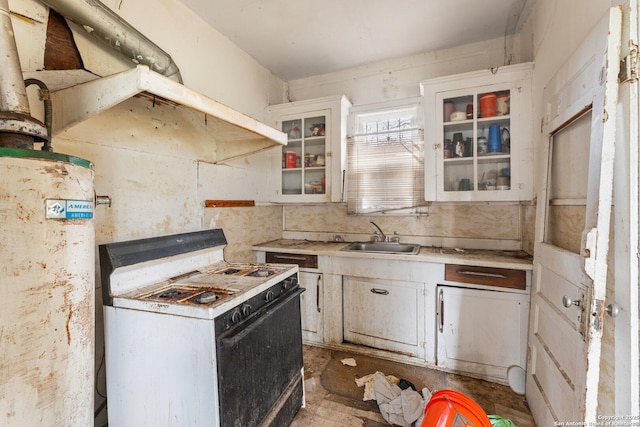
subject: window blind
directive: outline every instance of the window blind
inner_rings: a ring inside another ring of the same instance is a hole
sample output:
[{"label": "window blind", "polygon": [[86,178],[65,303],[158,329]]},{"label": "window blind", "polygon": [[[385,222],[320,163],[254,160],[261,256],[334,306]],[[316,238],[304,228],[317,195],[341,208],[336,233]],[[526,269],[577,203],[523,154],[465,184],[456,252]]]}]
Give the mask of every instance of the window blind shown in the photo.
[{"label": "window blind", "polygon": [[355,117],[355,134],[348,137],[348,183],[347,206],[349,213],[372,213],[411,208],[425,204],[424,197],[424,130],[418,126],[419,121],[416,107],[360,114]]}]

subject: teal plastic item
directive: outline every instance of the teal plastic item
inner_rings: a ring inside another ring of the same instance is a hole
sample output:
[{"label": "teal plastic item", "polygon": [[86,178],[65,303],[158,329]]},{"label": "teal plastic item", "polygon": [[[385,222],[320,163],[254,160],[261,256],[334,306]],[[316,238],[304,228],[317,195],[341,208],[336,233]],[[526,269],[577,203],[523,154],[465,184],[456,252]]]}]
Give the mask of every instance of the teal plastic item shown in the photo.
[{"label": "teal plastic item", "polygon": [[492,427],[516,427],[516,426],[511,420],[495,415],[488,415],[488,417],[491,423]]}]

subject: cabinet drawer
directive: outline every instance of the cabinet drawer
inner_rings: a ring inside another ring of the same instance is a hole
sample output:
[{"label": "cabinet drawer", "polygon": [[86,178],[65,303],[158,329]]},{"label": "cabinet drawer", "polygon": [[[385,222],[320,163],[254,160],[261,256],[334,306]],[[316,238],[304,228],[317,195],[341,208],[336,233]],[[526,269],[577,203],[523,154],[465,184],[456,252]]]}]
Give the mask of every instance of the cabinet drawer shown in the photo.
[{"label": "cabinet drawer", "polygon": [[526,272],[522,270],[504,269],[500,268],[468,266],[464,265],[447,264],[445,267],[445,280],[457,282],[483,285],[507,288],[525,290],[526,288]]},{"label": "cabinet drawer", "polygon": [[266,252],[266,262],[269,263],[292,264],[297,264],[299,267],[316,268],[318,267],[317,255],[303,254],[295,254],[275,252]]}]

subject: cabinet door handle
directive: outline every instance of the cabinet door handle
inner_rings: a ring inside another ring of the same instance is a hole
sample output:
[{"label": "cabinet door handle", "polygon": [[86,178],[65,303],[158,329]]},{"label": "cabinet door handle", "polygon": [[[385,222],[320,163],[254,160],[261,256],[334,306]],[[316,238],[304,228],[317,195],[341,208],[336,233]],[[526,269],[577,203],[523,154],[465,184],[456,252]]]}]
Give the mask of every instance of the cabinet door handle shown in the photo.
[{"label": "cabinet door handle", "polygon": [[317,279],[316,294],[316,298],[317,312],[321,312],[320,303],[320,292],[321,280],[322,276],[320,275],[318,275]]},{"label": "cabinet door handle", "polygon": [[470,275],[477,276],[490,277],[506,279],[508,277],[502,274],[492,273],[483,272],[468,270],[457,270],[457,273],[464,275]]},{"label": "cabinet door handle", "polygon": [[274,255],[274,258],[279,259],[287,260],[289,259],[294,260],[298,260],[302,261],[306,260],[306,257],[304,256],[297,256],[289,255],[285,256],[281,255]]},{"label": "cabinet door handle", "polygon": [[374,294],[383,295],[388,295],[389,293],[389,291],[382,289],[373,288],[369,290]]},{"label": "cabinet door handle", "polygon": [[444,290],[440,289],[439,296],[440,311],[439,315],[440,319],[439,324],[439,332],[441,333],[443,332],[444,320],[444,302],[443,291]]}]

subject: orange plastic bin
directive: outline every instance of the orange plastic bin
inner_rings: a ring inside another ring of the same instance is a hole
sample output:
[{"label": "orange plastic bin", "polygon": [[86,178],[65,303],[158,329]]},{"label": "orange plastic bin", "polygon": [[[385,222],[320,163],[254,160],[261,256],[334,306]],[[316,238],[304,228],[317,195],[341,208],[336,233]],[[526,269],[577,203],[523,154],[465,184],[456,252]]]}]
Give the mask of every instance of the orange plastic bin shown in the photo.
[{"label": "orange plastic bin", "polygon": [[421,427],[493,427],[487,415],[479,405],[474,400],[460,392],[445,389],[434,393],[425,408],[425,415]]}]

